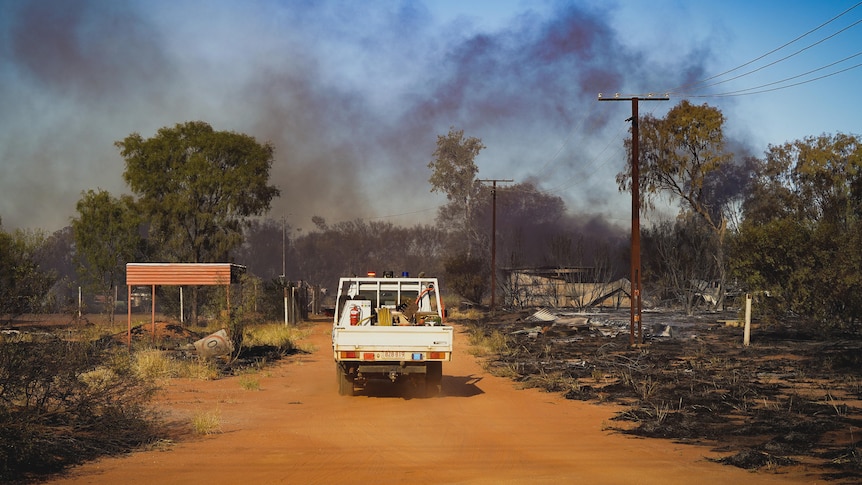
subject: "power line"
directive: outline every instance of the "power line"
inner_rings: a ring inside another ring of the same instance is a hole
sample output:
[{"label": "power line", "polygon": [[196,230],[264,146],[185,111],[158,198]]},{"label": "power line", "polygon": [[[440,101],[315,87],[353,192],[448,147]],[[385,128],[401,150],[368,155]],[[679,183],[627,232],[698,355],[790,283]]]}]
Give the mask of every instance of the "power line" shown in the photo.
[{"label": "power line", "polygon": [[[705,83],[736,71],[750,65],[771,55],[793,44],[807,36],[817,31],[838,19],[861,5],[862,2],[859,2],[823,23],[788,42],[774,49],[751,60],[733,68],[714,75],[693,83],[676,87],[665,91],[671,93],[678,93],[682,90],[687,90],[698,87],[707,87],[713,84],[706,86]],[[800,50],[792,55],[785,58],[798,54]],[[859,23],[858,21],[849,27],[851,27]],[[848,27],[838,32],[846,31]],[[827,39],[832,37],[837,34],[827,37]]]},{"label": "power line", "polygon": [[539,169],[534,172],[534,176],[538,178],[557,158],[574,136],[574,135],[580,131],[592,111],[592,105],[588,105],[587,113],[582,116],[579,121],[569,132],[569,134],[551,158],[548,159]]},{"label": "power line", "polygon": [[[776,48],[740,65],[694,83],[667,90],[668,93],[674,93],[686,88],[696,87],[700,89],[720,84],[744,77],[772,66],[795,56],[843,33],[861,23],[859,20],[780,59],[763,66],[725,80],[708,84],[708,82],[738,71],[759,61],[805,38],[831,24],[860,6],[862,2],[858,2],[826,21]],[[835,71],[818,77],[795,83],[787,84],[789,82],[838,65],[862,54],[859,52],[839,60],[794,76],[748,88],[710,95],[693,93],[684,96],[697,98],[739,96],[763,93],[792,87],[820,80],[858,68],[859,64]],[[589,177],[574,175],[563,182],[542,192],[549,195],[558,193],[589,181]],[[610,154],[606,157],[601,157],[609,148],[613,142],[611,140],[586,167],[586,171],[591,175],[590,169],[609,162],[615,153]],[[659,107],[655,106],[650,114]]]},{"label": "power line", "polygon": [[600,157],[614,144],[617,143],[625,127],[622,127],[616,133],[616,139],[610,137],[608,142],[592,161],[587,163],[585,167],[577,174],[571,176],[560,184],[546,190],[544,192],[549,195],[561,192],[574,186],[588,182],[588,177],[585,177],[581,174],[585,171],[589,174],[596,173],[590,169],[598,168],[598,166],[603,165],[609,161],[614,154],[613,153],[604,158]]},{"label": "power line", "polygon": [[[614,136],[608,138],[608,142],[596,156],[582,168],[579,173],[572,176],[561,183],[551,188],[540,192],[546,195],[554,195],[563,191],[589,182],[591,175],[595,174],[598,167],[610,163],[611,159],[618,155],[618,151],[613,152],[602,158],[602,156],[610,147],[618,142],[626,126],[622,124]],[[652,115],[660,106],[655,104],[648,114]],[[585,171],[588,176],[582,175]]]},{"label": "power line", "polygon": [[862,55],[862,51],[853,55],[819,68],[811,70],[801,74],[761,85],[729,92],[706,95],[690,95],[686,97],[699,98],[740,96],[770,92],[797,86],[820,80],[855,69],[862,66],[861,63],[833,72],[807,80],[768,89],[761,89],[767,87],[785,83],[791,80],[800,78],[833,66]]},{"label": "power line", "polygon": [[855,21],[854,23],[835,33],[782,58],[752,70],[727,79],[709,84],[702,85],[702,88],[706,88],[729,82],[755,73],[784,61],[799,54],[828,40],[853,27],[861,23],[862,23],[862,19]]}]

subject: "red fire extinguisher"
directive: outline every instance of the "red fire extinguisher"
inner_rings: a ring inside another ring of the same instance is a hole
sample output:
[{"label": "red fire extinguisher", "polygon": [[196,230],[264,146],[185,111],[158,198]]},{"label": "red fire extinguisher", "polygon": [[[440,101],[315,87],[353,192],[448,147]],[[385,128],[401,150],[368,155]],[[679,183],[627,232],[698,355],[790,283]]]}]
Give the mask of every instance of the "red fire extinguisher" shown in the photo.
[{"label": "red fire extinguisher", "polygon": [[359,323],[360,311],[359,307],[355,305],[351,307],[350,314],[350,325],[353,326],[357,325]]}]

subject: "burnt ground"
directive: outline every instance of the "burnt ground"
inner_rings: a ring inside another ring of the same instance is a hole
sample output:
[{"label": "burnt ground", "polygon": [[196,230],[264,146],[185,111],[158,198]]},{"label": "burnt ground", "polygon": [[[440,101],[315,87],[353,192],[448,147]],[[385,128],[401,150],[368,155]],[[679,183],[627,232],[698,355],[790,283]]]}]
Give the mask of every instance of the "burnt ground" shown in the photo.
[{"label": "burnt ground", "polygon": [[[724,458],[717,460],[729,466],[781,472],[782,468],[802,467],[836,483],[862,483],[862,338],[858,335],[814,335],[782,327],[754,328],[749,348],[742,345],[742,328],[726,326],[722,321],[737,319],[737,314],[709,314],[687,317],[664,312],[644,312],[645,344],[634,349],[629,345],[628,312],[558,315],[553,323],[542,321],[533,312],[503,313],[477,321],[457,319],[475,334],[503,336],[498,351],[484,360],[494,374],[507,376],[526,387],[541,388],[573,400],[620,405],[622,410],[604,427],[615,432],[709,446]],[[45,322],[41,319],[2,326],[2,331],[44,332],[69,338],[90,322],[72,322],[59,318]],[[159,340],[177,340],[168,347],[180,347],[204,335],[178,331],[174,326],[156,324]],[[133,340],[150,340],[149,323],[132,329]],[[115,336],[118,346],[124,343],[124,332]]]},{"label": "burnt ground", "polygon": [[779,470],[788,466],[803,466],[836,483],[862,483],[862,338],[858,335],[812,335],[778,326],[752,329],[750,347],[742,346],[743,328],[727,325],[737,314],[711,314],[689,317],[660,313],[644,313],[644,345],[630,346],[629,313],[558,315],[553,323],[537,320],[534,312],[496,314],[494,318],[466,323],[475,334],[505,336],[505,346],[486,360],[488,367],[498,375],[506,375],[528,387],[536,387],[563,394],[568,399],[619,404],[624,408],[607,427],[622,433],[708,445],[725,457],[718,461],[739,468]]}]

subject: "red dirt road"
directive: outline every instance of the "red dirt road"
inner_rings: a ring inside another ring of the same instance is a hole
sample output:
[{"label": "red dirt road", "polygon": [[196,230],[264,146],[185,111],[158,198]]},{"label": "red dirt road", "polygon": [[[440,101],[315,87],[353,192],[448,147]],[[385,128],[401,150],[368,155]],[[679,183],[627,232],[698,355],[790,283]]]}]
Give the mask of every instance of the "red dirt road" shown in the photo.
[{"label": "red dirt road", "polygon": [[170,419],[188,425],[196,412],[219,412],[222,433],[201,437],[190,435],[161,451],[148,451],[86,464],[49,483],[68,484],[101,483],[312,484],[346,483],[359,484],[448,483],[471,484],[528,483],[677,484],[730,484],[819,483],[801,468],[790,473],[751,472],[706,461],[719,455],[708,448],[625,436],[606,429],[616,408],[571,401],[533,389],[519,391],[511,381],[489,375],[467,351],[467,336],[457,333],[454,361],[445,365],[441,397],[426,399],[404,399],[390,386],[376,386],[354,397],[338,396],[330,347],[329,322],[318,323],[308,338],[317,349],[313,354],[292,357],[254,375],[260,381],[260,390],[244,390],[236,377],[212,381],[175,380],[167,384],[160,400]]}]

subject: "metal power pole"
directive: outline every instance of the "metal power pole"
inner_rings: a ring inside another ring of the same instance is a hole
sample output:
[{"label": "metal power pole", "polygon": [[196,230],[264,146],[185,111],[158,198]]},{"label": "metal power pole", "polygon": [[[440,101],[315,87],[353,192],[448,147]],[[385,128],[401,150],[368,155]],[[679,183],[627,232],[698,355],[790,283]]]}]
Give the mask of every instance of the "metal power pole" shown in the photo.
[{"label": "metal power pole", "polygon": [[478,182],[492,182],[492,221],[491,244],[491,295],[490,310],[493,314],[495,307],[496,279],[496,192],[497,182],[513,182],[513,179],[485,179]]},{"label": "metal power pole", "polygon": [[621,96],[617,94],[612,98],[604,98],[601,93],[597,96],[599,101],[631,101],[632,109],[632,116],[627,120],[632,122],[631,174],[632,180],[632,218],[631,241],[631,278],[630,301],[631,312],[630,319],[630,345],[635,346],[635,327],[637,327],[637,344],[643,344],[642,315],[642,280],[641,269],[640,228],[639,151],[638,104],[639,100],[648,101],[662,101],[669,100],[669,96],[657,97],[650,94],[645,97],[633,96]]}]

